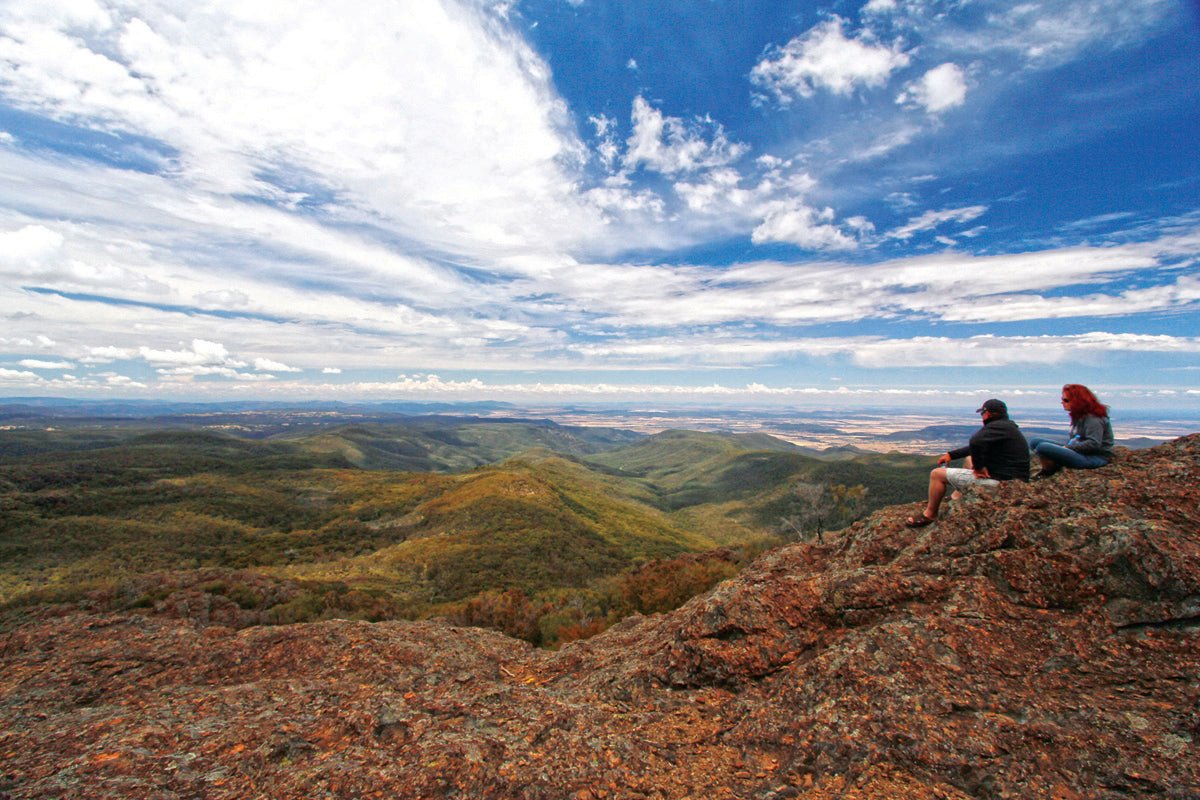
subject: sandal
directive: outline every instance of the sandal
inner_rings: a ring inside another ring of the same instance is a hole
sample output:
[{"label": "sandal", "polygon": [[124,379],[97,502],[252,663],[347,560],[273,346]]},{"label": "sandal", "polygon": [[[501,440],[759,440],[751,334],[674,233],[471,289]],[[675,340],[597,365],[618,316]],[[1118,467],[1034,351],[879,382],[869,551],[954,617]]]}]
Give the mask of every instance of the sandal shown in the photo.
[{"label": "sandal", "polygon": [[906,519],[905,525],[909,528],[919,528],[927,526],[937,521],[937,518],[930,518],[923,513],[917,516],[911,516]]}]

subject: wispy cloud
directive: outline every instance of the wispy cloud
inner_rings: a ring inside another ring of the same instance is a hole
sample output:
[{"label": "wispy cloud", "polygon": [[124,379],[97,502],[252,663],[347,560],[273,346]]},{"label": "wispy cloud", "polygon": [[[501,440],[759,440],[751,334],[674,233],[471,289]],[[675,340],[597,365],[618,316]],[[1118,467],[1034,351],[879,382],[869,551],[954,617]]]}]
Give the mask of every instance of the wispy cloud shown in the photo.
[{"label": "wispy cloud", "polygon": [[[966,52],[985,53],[999,50],[1019,53],[1030,67],[1044,69],[1059,65],[1077,56],[1083,50],[1096,46],[1107,50],[1121,47],[1160,24],[1176,7],[1170,0],[1092,0],[1084,4],[1066,0],[1040,0],[1014,4],[998,2],[985,3],[988,25],[984,29],[969,30],[954,23],[952,17],[942,30],[940,44]],[[923,3],[905,3],[906,10],[920,8]],[[926,18],[913,16],[912,21]]]},{"label": "wispy cloud", "polygon": [[948,222],[967,223],[985,214],[988,206],[976,205],[962,208],[935,210],[927,211],[917,217],[910,219],[907,223],[892,230],[885,235],[889,238],[902,239],[911,238],[915,233],[934,229]]},{"label": "wispy cloud", "polygon": [[[569,98],[565,87],[594,87],[594,75],[562,74],[578,62],[535,50],[518,6],[444,0],[413,0],[401,14],[382,0],[342,6],[303,0],[282,15],[231,0],[195,5],[153,0],[53,3],[13,0],[0,6],[0,103],[18,126],[0,138],[0,283],[4,385],[38,391],[120,389],[297,391],[306,386],[388,386],[387,391],[458,391],[443,371],[554,373],[564,380],[467,382],[469,390],[600,392],[572,372],[755,369],[826,359],[840,370],[1062,364],[1062,352],[1098,361],[1132,352],[1184,358],[1193,352],[1192,325],[1162,340],[1163,317],[1189,321],[1200,306],[1195,268],[1200,226],[1181,193],[1157,207],[1164,180],[1112,202],[1059,200],[1058,218],[1041,220],[1045,190],[1002,168],[1037,148],[1060,148],[1110,126],[1112,116],[1064,120],[1039,138],[1010,126],[1025,98],[1042,103],[1050,69],[1080,59],[1068,74],[1084,74],[1095,55],[1147,40],[1173,13],[1167,0],[940,3],[927,0],[870,0],[857,16],[841,5],[816,10],[794,29],[765,27],[693,68],[731,69],[725,51],[761,55],[738,62],[734,81],[694,95],[645,49],[613,46],[611,94]],[[1096,86],[1070,96],[1075,104],[1112,102],[1099,72]],[[1137,109],[1136,75],[1122,81],[1121,103]],[[358,380],[396,370],[423,371],[421,379]],[[571,10],[581,26],[590,4]],[[1107,329],[1079,339],[1060,333]]]},{"label": "wispy cloud", "polygon": [[235,1],[187,7],[148,1],[133,7],[115,3],[58,5],[51,10],[29,1],[6,4],[0,16],[5,32],[0,78],[10,102],[73,125],[148,137],[159,144],[180,183],[218,195],[321,204],[336,196],[342,205],[361,208],[397,232],[460,251],[489,241],[489,249],[547,240],[565,242],[594,230],[599,221],[576,196],[564,164],[582,157],[582,149],[554,92],[546,64],[502,22],[476,7],[417,0],[396,15],[385,2],[369,2],[336,9],[320,2],[303,2],[285,14],[263,14]]}]

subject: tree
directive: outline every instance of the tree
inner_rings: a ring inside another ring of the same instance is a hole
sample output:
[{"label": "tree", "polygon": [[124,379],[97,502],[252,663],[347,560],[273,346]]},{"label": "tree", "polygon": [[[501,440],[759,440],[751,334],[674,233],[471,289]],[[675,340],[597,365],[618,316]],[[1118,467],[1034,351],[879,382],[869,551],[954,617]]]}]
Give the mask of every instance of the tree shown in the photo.
[{"label": "tree", "polygon": [[807,531],[814,531],[819,541],[823,542],[823,532],[829,523],[838,522],[846,524],[856,519],[864,504],[868,490],[863,484],[849,487],[842,484],[814,483],[798,482],[792,491],[793,499],[791,515],[780,518],[781,532],[786,534],[790,529],[800,540],[804,538]]}]

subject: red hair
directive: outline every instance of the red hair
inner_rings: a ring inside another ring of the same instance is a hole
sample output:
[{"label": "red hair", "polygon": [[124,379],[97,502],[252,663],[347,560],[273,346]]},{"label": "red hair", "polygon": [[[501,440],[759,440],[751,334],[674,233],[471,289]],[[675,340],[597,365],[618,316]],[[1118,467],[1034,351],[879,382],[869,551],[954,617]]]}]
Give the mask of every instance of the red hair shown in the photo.
[{"label": "red hair", "polygon": [[1078,384],[1068,384],[1063,386],[1062,390],[1068,412],[1072,421],[1076,421],[1086,416],[1091,415],[1102,417],[1108,417],[1108,408],[1099,402],[1095,395],[1085,386]]}]

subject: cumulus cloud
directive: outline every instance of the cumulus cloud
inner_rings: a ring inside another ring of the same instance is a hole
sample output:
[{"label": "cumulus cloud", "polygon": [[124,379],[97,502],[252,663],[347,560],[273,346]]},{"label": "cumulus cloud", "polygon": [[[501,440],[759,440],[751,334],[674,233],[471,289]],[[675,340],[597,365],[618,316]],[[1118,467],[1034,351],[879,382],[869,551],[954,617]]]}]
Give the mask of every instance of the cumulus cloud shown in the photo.
[{"label": "cumulus cloud", "polygon": [[129,388],[142,389],[147,388],[147,384],[133,379],[124,375],[109,375],[105,377],[105,382],[108,386],[116,388]]},{"label": "cumulus cloud", "polygon": [[176,364],[188,366],[201,366],[224,365],[231,367],[245,367],[245,363],[232,359],[226,347],[222,344],[201,339],[193,339],[191,349],[173,350],[160,350],[144,346],[139,348],[139,353],[142,358],[153,364]]},{"label": "cumulus cloud", "polygon": [[954,63],[944,63],[928,71],[918,80],[907,85],[904,90],[897,98],[897,103],[922,107],[930,114],[938,114],[949,109],[962,105],[965,101],[968,88],[963,70]]},{"label": "cumulus cloud", "polygon": [[622,165],[628,170],[636,169],[640,166],[670,175],[726,165],[740,158],[748,150],[745,145],[729,141],[722,127],[709,119],[702,119],[689,124],[680,118],[667,116],[653,107],[643,97],[639,96],[634,99],[632,114],[632,133],[628,140]]},{"label": "cumulus cloud", "polygon": [[752,239],[755,243],[776,242],[787,242],[811,250],[850,250],[858,246],[858,241],[832,224],[835,216],[831,208],[817,209],[799,202],[780,202],[768,211],[764,220],[752,233]]},{"label": "cumulus cloud", "polygon": [[780,47],[772,48],[750,73],[752,82],[766,90],[780,102],[786,104],[796,96],[811,97],[820,88],[836,94],[849,95],[861,86],[876,88],[885,85],[894,71],[907,65],[911,58],[896,45],[890,46],[876,42],[867,31],[848,38],[844,32],[845,20],[835,16]]},{"label": "cumulus cloud", "polygon": [[863,8],[862,13],[867,15],[872,14],[885,14],[897,10],[897,0],[870,0]]},{"label": "cumulus cloud", "polygon": [[657,219],[662,217],[666,210],[666,204],[662,197],[653,190],[634,188],[629,181],[623,179],[618,176],[602,185],[588,190],[585,195],[597,206],[608,212],[615,212],[619,214],[639,214]]},{"label": "cumulus cloud", "polygon": [[28,369],[55,370],[66,370],[75,368],[74,363],[63,361],[49,361],[33,359],[24,359],[18,362],[18,365]]},{"label": "cumulus cloud", "polygon": [[43,379],[35,373],[27,371],[19,371],[6,368],[0,367],[0,380],[11,382],[28,382],[34,385],[40,385]]},{"label": "cumulus cloud", "polygon": [[58,255],[62,248],[64,241],[62,234],[43,225],[35,224],[22,226],[19,230],[0,231],[0,266],[28,269],[39,266]]},{"label": "cumulus cloud", "polygon": [[254,361],[254,369],[263,372],[302,372],[303,370],[299,368],[290,366],[281,362],[265,358],[256,358]]}]

